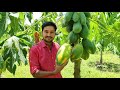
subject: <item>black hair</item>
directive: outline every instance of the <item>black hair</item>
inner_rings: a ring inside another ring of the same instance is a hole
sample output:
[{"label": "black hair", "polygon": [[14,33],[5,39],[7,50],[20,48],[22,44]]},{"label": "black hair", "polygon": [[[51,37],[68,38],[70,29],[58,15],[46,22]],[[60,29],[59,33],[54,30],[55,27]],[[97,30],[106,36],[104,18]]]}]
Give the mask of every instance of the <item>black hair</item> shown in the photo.
[{"label": "black hair", "polygon": [[56,32],[57,27],[55,23],[53,22],[44,22],[42,25],[42,32],[44,28],[44,27],[49,26],[53,26]]}]

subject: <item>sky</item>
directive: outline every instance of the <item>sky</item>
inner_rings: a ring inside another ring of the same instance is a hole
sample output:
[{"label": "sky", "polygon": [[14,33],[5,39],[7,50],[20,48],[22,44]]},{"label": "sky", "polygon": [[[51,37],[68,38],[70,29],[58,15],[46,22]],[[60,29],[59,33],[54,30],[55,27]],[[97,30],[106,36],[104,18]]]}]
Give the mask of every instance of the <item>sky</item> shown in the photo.
[{"label": "sky", "polygon": [[[42,14],[41,12],[33,12],[33,18],[31,22],[33,23],[35,19],[40,19],[40,18]],[[31,25],[31,24],[28,19],[27,17],[25,23],[25,24],[30,25]],[[58,12],[57,12],[58,14],[60,13]],[[65,14],[65,12],[62,13]]]}]

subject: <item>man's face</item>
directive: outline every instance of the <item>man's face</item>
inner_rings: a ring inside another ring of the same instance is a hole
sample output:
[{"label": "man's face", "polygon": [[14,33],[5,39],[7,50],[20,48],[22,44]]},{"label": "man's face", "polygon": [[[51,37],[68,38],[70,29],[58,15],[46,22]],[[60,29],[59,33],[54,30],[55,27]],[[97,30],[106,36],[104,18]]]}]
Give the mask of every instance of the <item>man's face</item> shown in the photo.
[{"label": "man's face", "polygon": [[44,26],[43,33],[43,38],[45,41],[49,43],[50,42],[52,42],[55,36],[55,30],[53,26],[46,26],[45,28]]}]

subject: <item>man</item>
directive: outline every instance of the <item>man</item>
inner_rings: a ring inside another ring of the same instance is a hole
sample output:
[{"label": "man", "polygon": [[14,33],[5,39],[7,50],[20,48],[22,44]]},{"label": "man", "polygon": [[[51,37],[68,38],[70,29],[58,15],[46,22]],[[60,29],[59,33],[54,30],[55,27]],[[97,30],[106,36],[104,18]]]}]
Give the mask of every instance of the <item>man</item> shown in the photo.
[{"label": "man", "polygon": [[57,27],[55,24],[56,23],[50,22],[45,22],[44,24],[43,22],[42,29],[42,33],[43,39],[37,44],[31,47],[29,54],[29,61],[30,67],[30,71],[33,77],[40,78],[62,78],[61,71],[67,64],[67,62],[62,65],[63,66],[58,66],[56,63],[56,56],[57,52],[60,47],[58,43],[52,41],[54,40]]}]

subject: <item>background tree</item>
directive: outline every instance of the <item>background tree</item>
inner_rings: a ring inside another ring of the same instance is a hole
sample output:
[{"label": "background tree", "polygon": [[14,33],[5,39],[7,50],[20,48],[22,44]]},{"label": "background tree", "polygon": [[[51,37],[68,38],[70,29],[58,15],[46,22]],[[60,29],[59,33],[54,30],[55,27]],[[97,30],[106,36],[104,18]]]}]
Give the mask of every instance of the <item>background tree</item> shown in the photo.
[{"label": "background tree", "polygon": [[[90,34],[92,35],[89,35],[93,38],[94,36],[94,40],[97,45],[98,49],[101,51],[100,60],[100,64],[104,63],[103,62],[102,53],[106,47],[107,48],[109,48],[109,51],[110,50],[111,50],[115,53],[119,55],[120,55],[120,49],[119,44],[120,46],[120,39],[119,41],[120,35],[120,31],[119,26],[120,28],[119,24],[120,26],[120,13],[118,12],[96,12],[94,13],[95,12],[91,13],[91,17],[92,16],[90,24],[91,27],[90,30],[91,28],[90,32],[91,30]],[[109,47],[112,47],[110,48]]]},{"label": "background tree", "polygon": [[45,16],[44,13],[46,12],[39,12],[41,13],[39,18],[37,19],[35,19],[34,14],[33,12],[0,12],[0,76],[2,72],[7,70],[14,75],[15,75],[15,70],[16,72],[17,65],[21,65],[23,62],[26,66],[28,63],[27,57],[28,53],[30,47],[35,44],[34,32],[38,31],[40,35],[40,39],[42,37],[41,34],[42,29],[41,28],[42,23],[44,20],[55,21],[58,14],[55,12],[48,12]]}]

